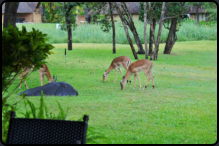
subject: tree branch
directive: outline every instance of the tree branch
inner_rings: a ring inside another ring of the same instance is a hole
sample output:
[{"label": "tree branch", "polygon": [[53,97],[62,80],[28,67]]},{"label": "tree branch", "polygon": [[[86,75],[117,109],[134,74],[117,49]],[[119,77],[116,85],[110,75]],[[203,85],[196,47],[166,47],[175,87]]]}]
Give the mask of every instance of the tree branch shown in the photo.
[{"label": "tree branch", "polygon": [[160,23],[160,22],[165,20],[168,19],[172,19],[185,14],[188,12],[186,11],[182,13],[171,17],[167,17],[160,20],[159,21],[158,23]]}]

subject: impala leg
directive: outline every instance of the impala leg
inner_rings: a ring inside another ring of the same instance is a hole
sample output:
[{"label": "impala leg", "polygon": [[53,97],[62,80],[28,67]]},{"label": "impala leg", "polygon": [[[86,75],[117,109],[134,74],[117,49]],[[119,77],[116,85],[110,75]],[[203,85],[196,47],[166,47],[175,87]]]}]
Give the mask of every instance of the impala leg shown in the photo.
[{"label": "impala leg", "polygon": [[146,89],[147,86],[150,80],[150,77],[148,73],[145,73],[146,77],[147,77],[147,81],[145,86],[144,86],[143,90]]},{"label": "impala leg", "polygon": [[24,81],[25,86],[28,90],[28,87],[25,79]]},{"label": "impala leg", "polygon": [[[128,70],[128,68],[125,64],[124,67],[127,72]],[[130,75],[129,79],[130,85],[131,83],[131,77]]]},{"label": "impala leg", "polygon": [[43,86],[43,82],[42,79],[43,81],[43,77],[42,73],[39,73],[41,82],[41,86]]},{"label": "impala leg", "polygon": [[140,88],[141,90],[141,86],[139,74],[137,72],[137,76],[139,83]]},{"label": "impala leg", "polygon": [[114,84],[116,82],[117,74],[117,67],[115,67],[115,79]]},{"label": "impala leg", "polygon": [[123,74],[121,68],[118,68],[122,76],[123,76]]},{"label": "impala leg", "polygon": [[21,87],[22,75],[20,73],[20,81],[19,90]]},{"label": "impala leg", "polygon": [[152,82],[152,87],[154,90],[154,77],[151,72],[149,73],[152,79],[153,83]]},{"label": "impala leg", "polygon": [[131,83],[131,77],[130,75],[129,79],[130,85]]},{"label": "impala leg", "polygon": [[134,85],[133,90],[135,88],[136,84],[136,77],[137,75],[135,73],[134,78]]},{"label": "impala leg", "polygon": [[43,85],[45,85],[45,79],[43,74]]}]

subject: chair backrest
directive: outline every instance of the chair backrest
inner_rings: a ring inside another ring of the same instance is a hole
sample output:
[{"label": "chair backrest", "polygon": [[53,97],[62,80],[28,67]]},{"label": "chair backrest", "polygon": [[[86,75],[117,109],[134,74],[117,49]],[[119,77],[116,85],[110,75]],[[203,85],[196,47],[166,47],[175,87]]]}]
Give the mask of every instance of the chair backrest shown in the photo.
[{"label": "chair backrest", "polygon": [[7,140],[7,144],[85,144],[89,117],[88,115],[84,115],[83,120],[84,121],[71,121],[61,120],[39,119],[19,118],[15,118],[15,113],[13,110],[11,113],[11,118],[9,123],[9,127]]}]

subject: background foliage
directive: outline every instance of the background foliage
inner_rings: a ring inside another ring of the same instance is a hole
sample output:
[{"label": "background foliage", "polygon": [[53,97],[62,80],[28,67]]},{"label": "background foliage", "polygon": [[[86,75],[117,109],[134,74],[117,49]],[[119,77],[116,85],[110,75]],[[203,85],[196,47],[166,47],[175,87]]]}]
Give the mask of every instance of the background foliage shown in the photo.
[{"label": "background foliage", "polygon": [[[185,41],[206,40],[217,40],[217,23],[215,22],[208,22],[211,24],[207,27],[202,25],[198,27],[195,20],[186,19],[182,24],[179,30],[176,34],[178,39],[177,42]],[[101,29],[101,25],[92,24],[90,25],[85,24],[85,25],[78,26],[72,33],[73,40],[72,38],[73,43],[112,43],[112,29],[109,30],[109,33],[104,33]],[[67,32],[61,30],[56,28],[55,24],[47,23],[49,24],[17,24],[17,26],[21,29],[22,25],[26,26],[27,30],[29,31],[34,27],[37,29],[41,30],[43,32],[48,34],[47,39],[48,39],[48,43],[66,43],[68,42],[67,37]],[[121,44],[128,44],[128,41],[125,35],[124,29],[120,20],[119,20],[115,23],[116,37],[116,43]],[[137,30],[138,33],[139,31],[139,37],[142,43],[144,43],[144,39],[143,34],[144,30],[144,26],[143,22],[138,21],[134,20],[135,25]],[[167,42],[166,41],[169,31],[166,29],[162,29],[161,39],[161,43]],[[135,44],[134,38],[131,32],[130,31],[130,35],[134,44]],[[158,27],[156,27],[155,32],[155,37],[156,37],[158,29]],[[147,38],[149,43],[149,33],[147,33]],[[149,24],[148,26],[147,30],[149,30]]]}]

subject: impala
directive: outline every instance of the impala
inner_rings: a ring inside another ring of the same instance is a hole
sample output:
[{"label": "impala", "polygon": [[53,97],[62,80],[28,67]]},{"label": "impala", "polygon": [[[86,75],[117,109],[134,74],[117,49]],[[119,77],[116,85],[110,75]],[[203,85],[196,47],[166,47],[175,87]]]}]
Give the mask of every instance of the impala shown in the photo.
[{"label": "impala", "polygon": [[[129,57],[125,56],[121,56],[116,58],[115,58],[110,65],[108,69],[108,70],[105,71],[103,75],[103,82],[105,82],[108,76],[108,75],[110,72],[111,71],[114,69],[115,69],[115,79],[114,83],[116,82],[117,74],[117,70],[118,68],[120,72],[123,77],[123,74],[121,70],[122,65],[126,70],[127,72],[129,65],[130,67],[131,61],[131,59]],[[131,82],[131,77],[130,79],[130,84]]]},{"label": "impala", "polygon": [[126,80],[133,74],[134,74],[134,85],[133,89],[135,88],[136,82],[136,75],[137,77],[139,82],[140,88],[141,90],[141,86],[139,74],[140,71],[143,71],[147,78],[148,79],[146,84],[144,88],[143,87],[143,91],[147,86],[151,76],[153,82],[152,86],[154,90],[154,77],[151,72],[151,71],[153,67],[153,63],[151,61],[144,59],[140,59],[142,60],[139,60],[131,64],[128,69],[125,76],[123,76],[123,78],[121,82],[120,81],[121,89],[124,90],[126,84]]},{"label": "impala", "polygon": [[[51,76],[51,75],[49,70],[47,66],[48,65],[43,64],[43,68],[41,68],[38,70],[41,82],[41,86],[43,86],[43,81],[45,86],[45,81],[44,76],[45,74],[48,79],[49,83],[51,82],[55,82],[57,80],[57,76],[56,75],[56,79],[54,75],[52,79]],[[31,70],[33,69],[31,68],[26,68],[23,73],[20,74],[20,83],[19,90],[21,87],[21,81],[22,77],[27,75],[30,71]],[[25,87],[28,89],[25,79],[24,81]]]}]

